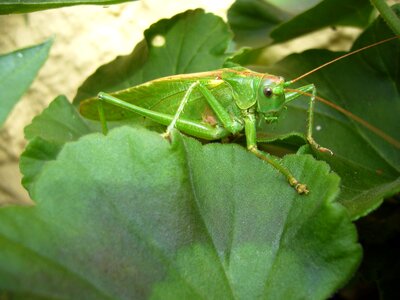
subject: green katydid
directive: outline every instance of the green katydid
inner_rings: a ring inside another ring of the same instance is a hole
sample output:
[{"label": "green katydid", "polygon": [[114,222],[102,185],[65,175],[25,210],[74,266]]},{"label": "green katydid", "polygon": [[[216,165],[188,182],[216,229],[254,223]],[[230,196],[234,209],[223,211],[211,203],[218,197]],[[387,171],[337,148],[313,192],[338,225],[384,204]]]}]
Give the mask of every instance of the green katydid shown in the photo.
[{"label": "green katydid", "polygon": [[[280,76],[259,73],[241,67],[229,68],[206,72],[170,76],[150,81],[145,83],[111,95],[103,92],[99,93],[97,99],[93,98],[82,101],[80,108],[81,114],[86,117],[94,119],[100,119],[105,135],[107,131],[106,120],[120,120],[129,112],[148,118],[167,127],[166,131],[162,136],[169,139],[173,128],[194,137],[209,140],[219,140],[244,131],[246,137],[247,149],[261,159],[269,163],[285,176],[290,184],[299,194],[305,194],[309,192],[306,184],[300,182],[275,158],[269,154],[258,149],[256,136],[257,130],[257,122],[261,119],[267,122],[274,122],[287,104],[303,95],[309,96],[309,103],[307,129],[307,141],[315,150],[332,154],[331,150],[320,146],[313,138],[313,113],[315,98],[322,101],[354,119],[400,149],[400,143],[360,118],[341,108],[317,96],[316,88],[313,83],[294,89],[290,88],[295,82],[324,67],[346,57],[400,37],[395,36],[348,53],[318,67],[292,80],[286,81]],[[135,106],[145,93],[148,100]],[[156,110],[159,103],[163,103],[162,109]]]}]

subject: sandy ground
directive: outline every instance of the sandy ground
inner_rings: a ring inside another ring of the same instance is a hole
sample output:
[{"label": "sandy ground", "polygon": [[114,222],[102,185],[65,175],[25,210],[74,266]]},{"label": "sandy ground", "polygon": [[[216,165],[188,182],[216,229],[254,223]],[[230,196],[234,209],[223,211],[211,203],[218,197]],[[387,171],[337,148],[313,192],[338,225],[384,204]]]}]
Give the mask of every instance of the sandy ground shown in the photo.
[{"label": "sandy ground", "polygon": [[105,7],[101,6],[77,6],[19,15],[0,16],[0,53],[7,53],[17,49],[40,43],[52,36],[56,37],[51,51],[50,56],[29,90],[13,110],[0,132],[0,203],[29,201],[29,197],[20,184],[21,177],[18,166],[18,158],[26,143],[23,137],[23,128],[59,94],[64,94],[72,99],[81,83],[101,65],[113,59],[119,55],[125,55],[131,52],[133,48],[143,37],[143,31],[160,18],[168,18],[180,12],[199,7],[219,15],[225,18],[226,11],[234,0],[170,0],[166,1],[154,0],[143,0],[134,2]]}]

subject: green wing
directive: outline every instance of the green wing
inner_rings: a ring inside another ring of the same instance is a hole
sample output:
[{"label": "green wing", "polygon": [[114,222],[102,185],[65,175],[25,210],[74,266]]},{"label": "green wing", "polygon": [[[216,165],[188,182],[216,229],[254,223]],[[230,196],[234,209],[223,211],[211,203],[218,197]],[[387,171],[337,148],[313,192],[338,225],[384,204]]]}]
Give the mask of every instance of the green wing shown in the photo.
[{"label": "green wing", "polygon": [[[209,72],[171,76],[155,80],[111,94],[120,99],[139,106],[145,108],[164,113],[174,115],[179,105],[190,85],[195,82],[199,81],[208,88],[217,99],[233,114],[237,114],[237,109],[234,103],[231,89],[225,82],[217,79],[219,71]],[[188,119],[201,122],[218,122],[203,96],[198,90],[194,90],[184,110],[182,117]],[[106,120],[111,121],[140,118],[142,117],[134,113],[106,103],[104,105]],[[91,98],[81,102],[80,109],[80,113],[85,117],[91,119],[98,120],[97,102],[100,101],[96,98]]]}]

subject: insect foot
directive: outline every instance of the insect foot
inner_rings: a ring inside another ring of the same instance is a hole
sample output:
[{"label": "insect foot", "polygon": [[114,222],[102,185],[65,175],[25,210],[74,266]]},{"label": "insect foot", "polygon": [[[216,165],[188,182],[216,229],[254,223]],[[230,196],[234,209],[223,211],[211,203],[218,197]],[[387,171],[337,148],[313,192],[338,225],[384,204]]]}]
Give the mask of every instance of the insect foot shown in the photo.
[{"label": "insect foot", "polygon": [[161,134],[161,137],[165,139],[170,143],[171,143],[171,132],[169,131],[167,131]]},{"label": "insect foot", "polygon": [[325,153],[330,153],[328,154],[333,155],[333,152],[329,149],[321,146],[317,143],[316,142],[312,137],[307,137],[307,140],[310,145],[315,149],[320,152]]},{"label": "insect foot", "polygon": [[290,178],[289,181],[290,185],[294,187],[299,194],[308,194],[309,192],[309,191],[306,185],[304,184],[299,183],[295,178]]},{"label": "insect foot", "polygon": [[276,159],[270,155],[259,150],[258,150],[256,145],[248,145],[248,150],[254,154],[259,158],[265,161],[271,165],[286,177],[290,185],[300,194],[306,194],[309,192],[306,185],[298,182],[288,169],[284,166]]},{"label": "insect foot", "polygon": [[318,151],[325,153],[329,153],[331,155],[335,154],[330,150],[330,149],[322,147],[317,148]]}]

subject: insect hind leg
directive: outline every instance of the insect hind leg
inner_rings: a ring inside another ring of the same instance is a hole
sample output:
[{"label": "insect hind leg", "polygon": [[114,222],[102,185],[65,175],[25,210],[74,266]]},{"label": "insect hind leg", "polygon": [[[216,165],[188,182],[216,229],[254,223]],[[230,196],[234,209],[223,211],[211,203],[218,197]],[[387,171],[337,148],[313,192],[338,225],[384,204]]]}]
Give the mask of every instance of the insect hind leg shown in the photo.
[{"label": "insect hind leg", "polygon": [[185,106],[187,103],[192,92],[195,87],[199,85],[199,81],[195,81],[197,82],[192,83],[186,92],[171,122],[168,126],[165,133],[162,134],[163,137],[169,140],[170,140],[172,130],[174,129],[179,118],[183,111]]},{"label": "insect hind leg", "polygon": [[[243,125],[231,116],[223,105],[221,105],[215,97],[200,81],[196,81],[190,85],[183,98],[173,118],[166,131],[163,135],[164,138],[170,139],[171,132],[175,127],[182,131],[185,131],[191,134],[191,130],[187,131],[188,128],[186,126],[182,126],[180,116],[182,113],[186,104],[187,104],[191,94],[196,87],[204,97],[207,102],[208,103],[220,122],[222,123],[222,126],[210,127],[207,131],[206,140],[213,140],[228,136],[230,134],[235,134],[239,132],[243,129]],[[196,136],[196,131],[194,131],[192,135]]]},{"label": "insect hind leg", "polygon": [[[101,102],[105,102],[148,118],[162,125],[169,126],[171,131],[175,127],[179,130],[189,135],[207,140],[215,140],[223,138],[229,135],[231,133],[223,127],[219,126],[214,127],[207,124],[202,124],[196,121],[180,118],[180,113],[177,112],[174,116],[144,108],[125,101],[109,94],[102,92],[98,94],[99,103],[100,102],[98,107],[101,121],[105,129],[106,127],[104,113]],[[184,106],[184,100],[180,103]]]}]

